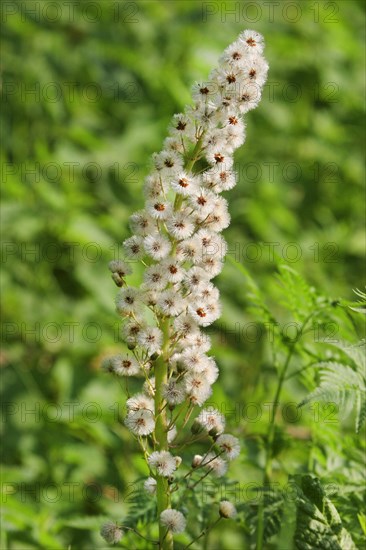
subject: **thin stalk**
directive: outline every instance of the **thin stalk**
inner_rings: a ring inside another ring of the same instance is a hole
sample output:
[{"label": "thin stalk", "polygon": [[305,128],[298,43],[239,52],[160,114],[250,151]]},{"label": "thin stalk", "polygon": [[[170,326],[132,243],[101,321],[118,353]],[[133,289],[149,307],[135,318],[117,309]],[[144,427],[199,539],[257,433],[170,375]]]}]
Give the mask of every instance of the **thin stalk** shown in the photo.
[{"label": "thin stalk", "polygon": [[[280,373],[276,390],[270,422],[268,428],[265,450],[265,462],[263,478],[263,486],[269,482],[272,474],[272,459],[276,416],[279,405],[280,396],[282,391],[283,385],[286,380],[287,371],[298,341],[293,343],[289,349],[288,353]],[[264,498],[263,498],[258,510],[257,537],[257,541],[256,550],[263,550],[264,536]],[[301,328],[300,334],[304,334],[305,327],[316,312],[312,312],[305,320]]]},{"label": "thin stalk", "polygon": [[193,544],[203,536],[207,534],[213,527],[217,525],[222,518],[221,515],[217,520],[203,530],[197,538],[193,540],[186,546],[185,546],[183,550],[186,550]]},{"label": "thin stalk", "polygon": [[[163,391],[164,384],[166,384],[168,376],[168,365],[166,357],[166,352],[169,345],[169,320],[162,319],[160,325],[164,338],[162,353],[155,362],[155,421],[155,437],[158,451],[168,451],[167,430],[167,410],[164,406]],[[157,510],[159,525],[159,550],[173,550],[173,538],[170,531],[166,536],[166,530],[160,523],[160,514],[166,509],[170,507],[170,494],[168,481],[164,476],[157,475],[156,479],[157,483]]]}]

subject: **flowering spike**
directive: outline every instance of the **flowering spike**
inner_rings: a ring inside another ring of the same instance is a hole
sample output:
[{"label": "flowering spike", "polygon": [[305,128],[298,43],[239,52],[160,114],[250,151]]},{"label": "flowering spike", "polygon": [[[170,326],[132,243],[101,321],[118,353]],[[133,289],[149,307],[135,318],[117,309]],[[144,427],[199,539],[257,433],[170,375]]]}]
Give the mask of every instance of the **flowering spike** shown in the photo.
[{"label": "flowering spike", "polygon": [[[145,206],[130,217],[131,236],[124,241],[125,260],[109,263],[113,279],[120,288],[116,300],[116,309],[124,321],[122,333],[130,353],[115,357],[104,363],[105,370],[120,376],[139,376],[144,378],[142,393],[128,398],[125,424],[140,441],[150,474],[145,483],[147,494],[156,495],[159,524],[159,549],[173,549],[173,534],[185,530],[186,518],[172,506],[179,483],[185,484],[186,490],[197,485],[189,486],[191,473],[221,477],[226,473],[228,462],[238,456],[240,449],[238,439],[224,432],[225,420],[219,411],[209,408],[199,410],[211,395],[211,387],[218,377],[218,368],[213,358],[208,355],[210,341],[202,329],[212,324],[220,315],[219,291],[211,281],[222,271],[227,245],[220,233],[230,224],[227,200],[220,194],[233,188],[237,182],[233,164],[233,152],[245,141],[245,127],[241,116],[258,105],[269,67],[262,55],[265,43],[258,32],[246,30],[224,51],[217,68],[212,71],[207,82],[195,83],[192,92],[194,103],[172,119],[163,150],[153,155],[153,169],[144,182]],[[193,455],[186,467],[175,451],[196,438],[209,443],[203,455]],[[144,272],[140,287],[129,286],[126,281],[130,273],[129,260],[143,262]],[[235,517],[235,507],[224,500],[220,505],[220,517]],[[117,539],[121,533],[109,524],[102,529],[106,539]],[[179,475],[185,466],[189,471],[183,478]],[[185,427],[190,428],[184,441]]]}]

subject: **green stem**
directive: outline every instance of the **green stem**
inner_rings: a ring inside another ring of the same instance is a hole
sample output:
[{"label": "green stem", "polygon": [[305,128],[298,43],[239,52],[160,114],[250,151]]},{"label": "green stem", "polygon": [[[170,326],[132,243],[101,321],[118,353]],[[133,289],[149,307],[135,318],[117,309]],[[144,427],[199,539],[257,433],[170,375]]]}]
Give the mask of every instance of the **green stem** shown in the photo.
[{"label": "green stem", "polygon": [[[162,353],[155,362],[155,415],[156,419],[155,428],[155,437],[157,444],[158,451],[168,451],[167,430],[167,410],[164,406],[163,391],[163,386],[167,383],[168,371],[168,365],[166,355],[167,349],[169,345],[169,320],[163,319],[160,324],[164,336],[164,340]],[[170,507],[170,493],[168,481],[164,476],[157,475],[156,479],[157,483],[157,510],[159,526],[159,550],[173,550],[173,539],[171,531],[166,534],[166,528],[160,524],[160,514],[166,509]]]},{"label": "green stem", "polygon": [[[272,454],[275,429],[275,421],[282,389],[290,361],[294,352],[294,346],[291,346],[280,374],[274,400],[272,413],[269,424],[265,449],[265,462],[263,480],[263,486],[265,486],[270,480],[272,472]],[[258,512],[257,537],[257,541],[256,550],[263,550],[264,534],[264,492],[262,498]]]},{"label": "green stem", "polygon": [[218,519],[201,532],[199,536],[193,540],[186,546],[185,546],[183,550],[186,550],[193,544],[203,536],[207,534],[211,529],[217,525],[222,518],[221,515]]},{"label": "green stem", "polygon": [[[263,486],[269,483],[272,475],[272,463],[273,447],[275,431],[275,424],[276,416],[279,405],[280,396],[282,391],[283,385],[286,380],[286,376],[288,368],[296,347],[296,342],[294,342],[289,349],[286,359],[281,370],[274,399],[273,408],[268,429],[265,450],[265,462],[263,478]],[[256,550],[262,550],[264,541],[264,494],[258,512],[257,535],[257,541]],[[313,311],[305,320],[301,328],[300,334],[303,334],[306,326],[315,313]]]}]

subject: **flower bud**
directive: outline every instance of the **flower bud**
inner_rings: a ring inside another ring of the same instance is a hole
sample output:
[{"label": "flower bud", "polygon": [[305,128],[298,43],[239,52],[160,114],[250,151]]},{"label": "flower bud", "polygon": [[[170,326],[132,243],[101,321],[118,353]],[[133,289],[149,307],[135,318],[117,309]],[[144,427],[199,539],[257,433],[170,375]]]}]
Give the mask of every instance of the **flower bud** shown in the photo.
[{"label": "flower bud", "polygon": [[120,275],[117,273],[113,273],[111,277],[112,277],[113,280],[118,287],[122,287],[124,283],[123,279],[121,279]]},{"label": "flower bud", "polygon": [[192,425],[191,427],[191,431],[193,434],[197,434],[202,431],[202,427],[199,423],[195,421]]},{"label": "flower bud", "polygon": [[200,455],[196,455],[193,457],[192,464],[192,468],[196,468],[201,464],[202,460],[202,456]]},{"label": "flower bud", "polygon": [[221,501],[219,507],[219,513],[222,518],[233,518],[237,515],[237,511],[234,505],[230,502],[225,500],[226,501]]}]

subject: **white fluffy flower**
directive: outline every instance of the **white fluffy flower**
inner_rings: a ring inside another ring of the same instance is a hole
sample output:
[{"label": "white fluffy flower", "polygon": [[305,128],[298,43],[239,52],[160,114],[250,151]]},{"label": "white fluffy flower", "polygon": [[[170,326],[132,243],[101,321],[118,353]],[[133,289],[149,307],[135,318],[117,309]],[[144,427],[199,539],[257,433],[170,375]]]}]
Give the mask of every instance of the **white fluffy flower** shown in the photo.
[{"label": "white fluffy flower", "polygon": [[143,241],[142,237],[138,236],[139,235],[135,235],[123,241],[123,246],[127,257],[135,260],[140,259],[144,256],[145,252],[144,250]]},{"label": "white fluffy flower", "polygon": [[216,196],[213,192],[201,186],[197,191],[195,191],[190,195],[189,200],[190,204],[194,210],[200,214],[200,215],[205,217],[212,212],[215,206],[215,202]]},{"label": "white fluffy flower", "polygon": [[199,329],[195,321],[192,316],[188,315],[183,315],[174,320],[174,328],[181,337],[186,337],[188,336],[193,337],[199,334]]},{"label": "white fluffy flower", "polygon": [[222,459],[213,453],[209,453],[202,461],[202,466],[208,469],[218,478],[224,476],[227,471],[228,466],[226,462]]},{"label": "white fluffy flower", "polygon": [[130,220],[130,226],[132,231],[138,235],[145,236],[153,233],[157,231],[156,222],[145,210],[141,210],[131,215]]},{"label": "white fluffy flower", "polygon": [[128,407],[129,412],[133,411],[144,410],[142,409],[149,410],[150,412],[154,412],[154,400],[145,394],[144,393],[140,393],[134,395],[128,399],[127,399],[126,403],[127,409]]},{"label": "white fluffy flower", "polygon": [[182,170],[183,164],[183,157],[180,155],[171,151],[164,150],[158,153],[153,154],[153,161],[157,170],[161,173],[163,177],[170,175],[174,175],[178,172]]},{"label": "white fluffy flower", "polygon": [[235,437],[229,434],[222,434],[216,439],[215,444],[223,451],[224,457],[228,459],[228,460],[232,460],[236,458],[240,453],[240,444],[238,438]]},{"label": "white fluffy flower", "polygon": [[196,372],[189,372],[184,378],[185,388],[192,402],[200,406],[210,397],[212,393],[212,389],[210,384],[202,373]]},{"label": "white fluffy flower", "polygon": [[180,263],[176,258],[169,257],[164,260],[160,264],[162,271],[163,271],[168,282],[173,283],[179,283],[184,278],[185,271]]},{"label": "white fluffy flower", "polygon": [[226,255],[227,249],[227,244],[222,236],[214,232],[209,229],[200,229],[197,233],[195,237],[200,246],[201,250],[201,254],[203,258],[206,256],[221,259]]},{"label": "white fluffy flower", "polygon": [[152,477],[148,477],[145,481],[144,484],[144,488],[146,491],[148,493],[152,495],[156,493],[157,484],[156,480]]},{"label": "white fluffy flower", "polygon": [[208,362],[208,357],[196,348],[190,347],[191,348],[186,348],[183,352],[181,356],[181,360],[184,365],[188,370],[192,370],[200,372],[207,366]]},{"label": "white fluffy flower", "polygon": [[206,217],[203,221],[203,225],[213,231],[219,232],[229,226],[230,220],[230,216],[228,212],[227,201],[222,197],[218,196],[215,200],[214,208],[213,212]]},{"label": "white fluffy flower", "polygon": [[137,341],[139,345],[143,348],[150,354],[160,351],[163,341],[163,335],[161,331],[156,327],[147,327],[140,331],[137,337]]},{"label": "white fluffy flower", "polygon": [[155,427],[155,420],[152,412],[146,409],[142,409],[129,413],[126,418],[125,421],[126,426],[135,434],[141,436],[145,436],[152,433]]},{"label": "white fluffy flower", "polygon": [[197,304],[188,306],[189,313],[193,318],[198,325],[203,326],[207,326],[213,323],[220,315],[220,307],[218,303],[213,301],[208,303],[203,301]]},{"label": "white fluffy flower", "polygon": [[117,295],[115,301],[117,310],[120,314],[124,315],[135,314],[141,309],[141,305],[140,296],[141,295],[140,290],[132,287],[127,287],[120,290]]},{"label": "white fluffy flower", "polygon": [[146,178],[144,184],[144,195],[149,199],[157,198],[166,192],[161,175],[157,172],[156,172]]},{"label": "white fluffy flower", "polygon": [[160,260],[166,257],[169,253],[171,249],[171,244],[169,240],[165,237],[159,234],[154,235],[148,235],[143,241],[143,243],[146,253],[150,256],[155,260]]},{"label": "white fluffy flower", "polygon": [[208,276],[209,279],[216,277],[223,269],[223,262],[219,259],[213,256],[209,255],[204,255],[201,260],[197,263],[198,267],[202,268]]},{"label": "white fluffy flower", "polygon": [[191,347],[195,348],[202,353],[207,353],[211,347],[211,342],[210,337],[206,334],[198,330],[195,332],[189,333],[186,338],[187,344]]},{"label": "white fluffy flower", "polygon": [[197,188],[197,182],[195,178],[190,173],[189,175],[184,172],[180,172],[174,180],[171,181],[171,187],[174,192],[180,195],[187,196],[191,195]]},{"label": "white fluffy flower", "polygon": [[147,268],[143,275],[145,286],[146,284],[146,289],[151,290],[151,289],[158,290],[162,290],[166,285],[168,281],[165,271],[160,264],[156,264]]},{"label": "white fluffy flower", "polygon": [[171,379],[163,388],[163,394],[164,398],[170,405],[174,405],[179,404],[183,402],[185,398],[185,392],[181,383],[175,381]]},{"label": "white fluffy flower", "polygon": [[215,435],[219,434],[223,432],[225,428],[225,419],[223,415],[216,409],[210,407],[202,410],[198,416],[195,421],[203,428],[209,432],[213,432]]},{"label": "white fluffy flower", "polygon": [[210,278],[206,272],[203,268],[195,266],[188,270],[184,277],[184,281],[187,287],[190,292],[200,292],[206,285]]},{"label": "white fluffy flower", "polygon": [[165,509],[160,515],[160,523],[173,533],[180,533],[184,531],[186,526],[186,522],[185,518],[182,513],[176,510],[172,509]]},{"label": "white fluffy flower", "polygon": [[122,538],[125,532],[120,528],[118,524],[114,522],[108,521],[101,526],[100,533],[101,535],[108,544],[115,544],[119,542]]},{"label": "white fluffy flower", "polygon": [[175,213],[167,220],[166,225],[169,234],[177,240],[183,240],[188,238],[194,233],[195,227],[193,223],[190,218],[189,213],[183,210]]},{"label": "white fluffy flower", "polygon": [[136,359],[126,354],[120,354],[110,358],[110,360],[113,372],[119,376],[135,376],[140,372],[140,368],[139,364]]},{"label": "white fluffy flower", "polygon": [[194,136],[194,132],[192,122],[188,116],[184,113],[179,113],[174,115],[169,128],[169,133],[174,136],[180,137],[187,137],[191,138]]},{"label": "white fluffy flower", "polygon": [[172,137],[168,137],[164,140],[163,145],[165,150],[172,152],[176,154],[184,154],[185,150],[184,144],[182,139],[180,135],[175,135]]},{"label": "white fluffy flower", "polygon": [[200,249],[196,240],[194,237],[182,241],[177,247],[176,250],[176,256],[178,260],[182,262],[189,261],[193,262],[199,261],[200,257]]},{"label": "white fluffy flower", "polygon": [[148,459],[148,463],[151,468],[155,469],[158,474],[162,476],[167,477],[171,476],[176,469],[176,461],[174,456],[167,451],[155,451],[150,455]]},{"label": "white fluffy flower", "polygon": [[158,299],[157,305],[161,311],[165,316],[178,316],[183,310],[185,306],[184,300],[178,292],[173,289],[167,289],[161,293]]},{"label": "white fluffy flower", "polygon": [[199,371],[206,379],[209,384],[213,384],[217,379],[219,374],[219,371],[214,359],[211,357],[207,357],[207,361],[204,365],[200,367]]},{"label": "white fluffy flower", "polygon": [[230,501],[225,500],[220,502],[219,509],[219,513],[221,517],[226,518],[233,518],[237,515],[237,511],[235,507]]},{"label": "white fluffy flower", "polygon": [[245,51],[254,52],[257,54],[262,54],[264,47],[264,40],[262,35],[257,32],[253,30],[244,30],[239,36],[239,42],[245,47]]},{"label": "white fluffy flower", "polygon": [[135,319],[129,321],[122,327],[122,331],[121,331],[123,339],[130,345],[135,345],[136,343],[137,336],[139,333],[144,327],[145,326],[143,322],[141,322],[135,318]]},{"label": "white fluffy flower", "polygon": [[157,197],[147,202],[146,208],[149,214],[154,220],[167,220],[172,214],[172,204],[163,197]]}]

